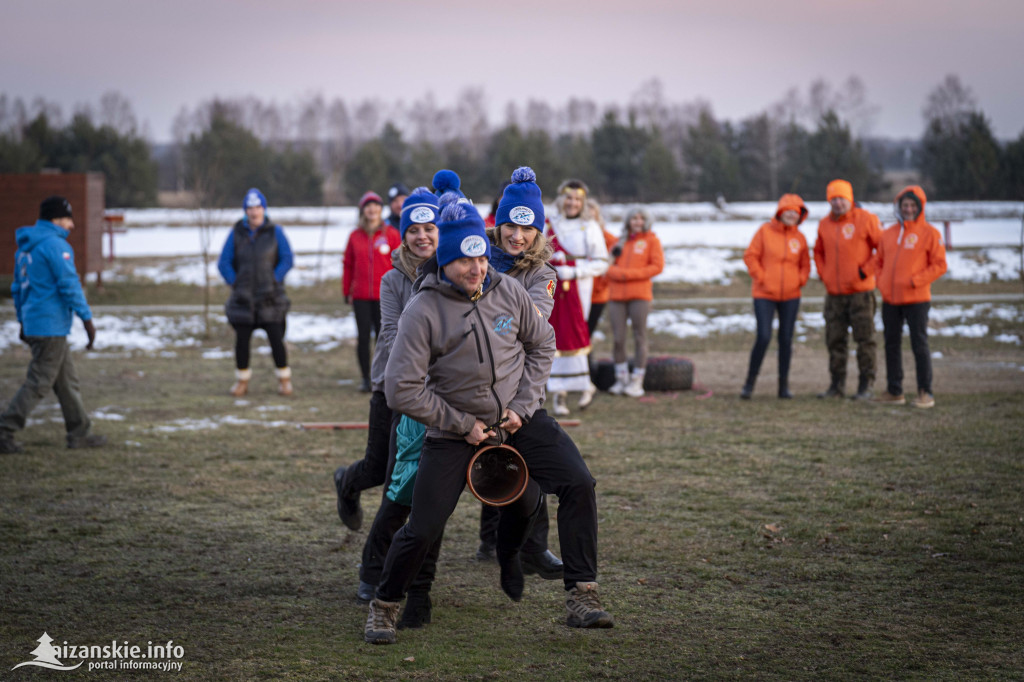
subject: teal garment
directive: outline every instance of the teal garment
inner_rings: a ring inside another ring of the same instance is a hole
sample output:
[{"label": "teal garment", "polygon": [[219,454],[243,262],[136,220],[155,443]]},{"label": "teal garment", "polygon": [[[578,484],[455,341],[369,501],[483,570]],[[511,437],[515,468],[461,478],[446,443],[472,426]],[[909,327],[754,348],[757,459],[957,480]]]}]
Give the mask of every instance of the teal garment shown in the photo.
[{"label": "teal garment", "polygon": [[412,506],[412,496],[426,429],[425,425],[403,415],[396,430],[397,453],[395,466],[393,470],[391,483],[386,494],[388,498],[397,504]]}]

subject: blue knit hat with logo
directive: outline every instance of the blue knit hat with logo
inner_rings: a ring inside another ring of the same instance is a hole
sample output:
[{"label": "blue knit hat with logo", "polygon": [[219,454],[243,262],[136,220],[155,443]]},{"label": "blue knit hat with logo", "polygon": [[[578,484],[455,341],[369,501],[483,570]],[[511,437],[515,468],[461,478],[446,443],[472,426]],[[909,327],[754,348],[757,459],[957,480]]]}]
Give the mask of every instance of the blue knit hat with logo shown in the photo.
[{"label": "blue knit hat with logo", "polygon": [[404,240],[407,229],[414,224],[436,223],[440,211],[438,198],[425,187],[418,187],[404,200],[401,212],[400,227],[401,238]]},{"label": "blue knit hat with logo", "polygon": [[267,202],[265,196],[259,189],[254,187],[249,189],[246,193],[243,202],[243,210],[260,205],[266,210],[267,208]]},{"label": "blue knit hat with logo", "polygon": [[449,192],[454,192],[460,198],[464,198],[465,196],[460,189],[461,183],[460,177],[453,171],[446,169],[441,169],[434,174],[432,181],[435,195],[440,197]]},{"label": "blue knit hat with logo", "polygon": [[511,183],[505,189],[497,209],[495,217],[495,226],[510,223],[523,226],[531,226],[539,231],[543,231],[545,218],[544,208],[539,187],[536,183],[536,173],[529,167],[524,166],[517,169],[511,175]]},{"label": "blue knit hat with logo", "polygon": [[456,192],[447,192],[440,200],[441,211],[437,225],[439,232],[439,239],[436,254],[438,265],[442,267],[460,258],[485,256],[489,259],[491,255],[490,243],[486,233],[485,224],[475,207]]}]

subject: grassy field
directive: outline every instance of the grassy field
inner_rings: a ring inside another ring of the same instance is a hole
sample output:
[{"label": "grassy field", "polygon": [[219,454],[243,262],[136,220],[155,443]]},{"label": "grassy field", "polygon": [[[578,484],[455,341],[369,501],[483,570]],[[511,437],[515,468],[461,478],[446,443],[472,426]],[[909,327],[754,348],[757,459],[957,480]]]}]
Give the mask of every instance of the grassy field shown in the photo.
[{"label": "grassy field", "polygon": [[[253,393],[241,403],[225,395],[233,377],[231,360],[203,360],[200,348],[77,360],[88,406],[123,420],[97,420],[96,429],[112,439],[105,450],[66,451],[59,409],[48,400],[19,438],[28,452],[0,459],[0,679],[150,679],[173,673],[86,671],[54,673],[24,666],[44,630],[60,645],[173,643],[184,648],[178,679],[418,679],[539,680],[745,678],[788,680],[841,678],[1020,679],[1024,666],[1024,350],[995,340],[934,337],[937,408],[925,411],[814,399],[827,382],[825,349],[813,333],[795,349],[792,402],[774,400],[772,345],[754,401],[742,402],[736,396],[752,338],[736,335],[686,341],[655,333],[654,352],[689,355],[714,396],[700,401],[693,392],[652,395],[643,401],[601,395],[572,433],[598,482],[601,591],[616,629],[586,632],[567,629],[561,584],[530,577],[523,602],[512,604],[498,588],[498,567],[473,561],[479,505],[466,494],[449,524],[434,593],[434,623],[419,631],[401,631],[397,646],[375,647],[361,643],[365,609],[353,601],[364,531],[350,533],[337,519],[330,472],[362,455],[365,431],[309,432],[294,428],[299,421],[365,421],[367,402],[347,381],[356,377],[353,349],[324,353],[293,347],[296,396],[277,397],[269,358],[256,354]],[[23,378],[28,349],[16,346],[0,358],[0,396],[8,400]],[[203,347],[230,347],[230,333],[222,328]],[[106,296],[125,301],[138,293],[111,287]],[[362,500],[372,515],[379,492],[371,490]],[[913,365],[907,352],[908,389],[913,385]]]}]

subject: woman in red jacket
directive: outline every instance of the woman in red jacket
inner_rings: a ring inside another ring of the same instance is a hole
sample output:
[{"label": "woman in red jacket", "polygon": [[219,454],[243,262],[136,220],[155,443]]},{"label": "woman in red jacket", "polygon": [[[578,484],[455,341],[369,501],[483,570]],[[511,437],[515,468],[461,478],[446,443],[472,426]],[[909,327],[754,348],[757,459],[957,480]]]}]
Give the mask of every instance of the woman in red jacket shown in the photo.
[{"label": "woman in red jacket", "polygon": [[807,217],[808,212],[801,198],[793,193],[780,197],[775,217],[760,227],[744,255],[744,260],[753,281],[752,289],[757,327],[757,337],[751,353],[747,377],[739,397],[750,400],[759,370],[771,338],[772,320],[777,310],[779,318],[778,345],[778,397],[785,399],[793,398],[787,385],[792,348],[792,338],[800,302],[800,292],[810,275],[810,257],[806,239],[797,227]]},{"label": "woman in red jacket", "polygon": [[384,274],[392,268],[391,252],[402,244],[399,232],[381,219],[383,202],[380,196],[370,190],[359,200],[359,217],[358,226],[350,235],[343,257],[342,290],[346,304],[352,305],[357,327],[357,353],[362,379],[359,390],[364,393],[370,391],[370,337],[371,329],[375,337],[380,329],[380,281]]},{"label": "woman in red jacket", "polygon": [[[611,248],[615,260],[606,273],[609,289],[609,312],[614,338],[613,357],[615,364],[616,383],[608,390],[610,394],[638,397],[644,395],[643,384],[647,359],[646,324],[653,297],[652,279],[663,271],[664,265],[663,250],[659,239],[651,232],[652,218],[645,209],[636,207],[626,213],[622,238]],[[634,339],[634,369],[630,376],[626,355],[626,331],[627,319],[631,325]]]}]

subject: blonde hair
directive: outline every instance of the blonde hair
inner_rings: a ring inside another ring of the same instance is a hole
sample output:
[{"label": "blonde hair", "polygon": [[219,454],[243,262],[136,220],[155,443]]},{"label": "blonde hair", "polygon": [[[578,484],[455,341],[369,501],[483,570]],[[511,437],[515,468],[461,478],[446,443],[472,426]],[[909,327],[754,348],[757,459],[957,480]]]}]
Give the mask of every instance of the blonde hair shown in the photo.
[{"label": "blonde hair", "polygon": [[559,185],[555,202],[556,209],[561,216],[565,217],[564,203],[565,203],[566,190],[580,190],[584,193],[583,204],[580,214],[577,217],[583,220],[588,220],[593,219],[593,214],[589,198],[589,189],[583,181],[575,179],[566,179]]},{"label": "blonde hair", "polygon": [[[533,269],[547,263],[553,253],[553,249],[542,231],[538,230],[535,238],[530,246],[521,255],[516,261],[510,272]],[[492,245],[502,249],[500,241],[500,230],[503,224],[515,225],[511,223],[505,223],[486,230]]]}]

